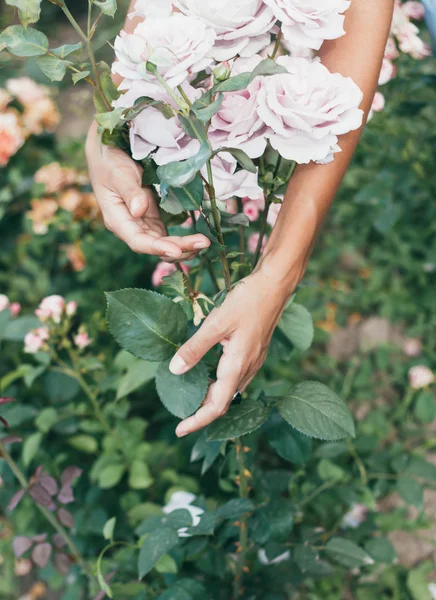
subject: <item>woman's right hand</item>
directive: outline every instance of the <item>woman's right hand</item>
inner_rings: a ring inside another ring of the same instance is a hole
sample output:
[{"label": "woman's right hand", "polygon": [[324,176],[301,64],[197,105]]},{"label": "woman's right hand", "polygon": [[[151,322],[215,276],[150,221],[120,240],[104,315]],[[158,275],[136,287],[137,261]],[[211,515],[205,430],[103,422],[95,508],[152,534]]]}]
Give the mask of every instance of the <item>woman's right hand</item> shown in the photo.
[{"label": "woman's right hand", "polygon": [[182,236],[168,236],[165,226],[160,217],[159,210],[153,193],[150,189],[142,187],[142,168],[122,150],[106,146],[100,141],[95,122],[90,129],[86,144],[86,152],[91,182],[107,228],[123,241],[136,253],[155,255],[167,262],[173,262],[192,259],[201,250],[210,246],[210,241],[202,234]]}]

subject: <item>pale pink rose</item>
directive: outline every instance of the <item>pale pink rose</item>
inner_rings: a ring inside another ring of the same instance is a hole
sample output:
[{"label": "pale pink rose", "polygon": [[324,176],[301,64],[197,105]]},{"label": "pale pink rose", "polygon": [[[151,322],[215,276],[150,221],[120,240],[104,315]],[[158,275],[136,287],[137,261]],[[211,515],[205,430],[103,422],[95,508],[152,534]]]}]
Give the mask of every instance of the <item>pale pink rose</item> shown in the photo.
[{"label": "pale pink rose", "polygon": [[53,100],[47,96],[35,103],[26,105],[25,111],[22,116],[24,126],[27,131],[35,135],[41,135],[44,131],[53,132],[55,130],[60,121],[60,114]]},{"label": "pale pink rose", "polygon": [[64,298],[58,295],[52,295],[43,299],[35,313],[41,321],[45,322],[51,319],[56,323],[60,323],[65,307],[65,302]]},{"label": "pale pink rose", "polygon": [[25,135],[19,119],[18,114],[13,111],[8,111],[0,115],[0,167],[4,167],[9,161],[12,156],[22,147],[25,142]]},{"label": "pale pink rose", "polygon": [[145,19],[160,17],[166,17],[171,15],[173,8],[171,0],[137,0],[134,6],[134,12],[130,13],[129,17],[132,18],[135,16],[139,16]]},{"label": "pale pink rose", "polygon": [[404,354],[409,357],[417,357],[421,355],[422,351],[422,341],[418,338],[406,338],[403,342],[402,347]]},{"label": "pale pink rose", "polygon": [[267,128],[257,113],[259,92],[263,85],[264,78],[256,78],[245,90],[225,94],[221,109],[212,118],[209,133],[209,138],[214,149],[222,147],[229,147],[241,149],[251,158],[258,158],[264,154],[267,142],[265,134]]},{"label": "pale pink rose", "polygon": [[21,304],[17,302],[14,302],[10,304],[9,308],[12,315],[14,317],[18,316],[21,311]]},{"label": "pale pink rose", "polygon": [[48,93],[47,87],[38,84],[27,76],[10,79],[6,81],[6,88],[11,95],[18,99],[19,102],[25,106],[29,104],[34,104],[43,100],[47,97]]},{"label": "pale pink rose", "polygon": [[277,20],[281,22],[284,39],[295,45],[316,50],[320,48],[324,40],[337,39],[345,34],[344,25],[345,18],[343,13],[348,9],[351,3],[349,0],[264,0],[266,5],[270,6]]},{"label": "pale pink rose", "polygon": [[4,294],[0,294],[0,312],[5,310],[9,308],[10,306],[9,298],[5,295]]},{"label": "pale pink rose", "polygon": [[258,220],[260,213],[259,208],[256,202],[252,201],[248,201],[250,202],[245,202],[243,205],[243,210],[244,214],[248,217],[251,222],[254,222]]},{"label": "pale pink rose", "polygon": [[[262,190],[259,185],[257,173],[251,173],[242,169],[236,172],[237,166],[237,162],[229,153],[221,153],[212,159],[212,166],[213,180],[217,199],[221,201],[225,201],[235,196],[242,198],[247,196],[252,197],[258,197],[262,194]],[[203,177],[207,177],[207,171],[205,166],[202,170]]]},{"label": "pale pink rose", "polygon": [[388,59],[384,58],[383,60],[379,78],[379,85],[383,85],[387,83],[395,77],[397,70],[394,64]]},{"label": "pale pink rose", "polygon": [[[261,233],[256,232],[249,236],[247,244],[248,252],[254,255],[256,252],[257,247],[259,242],[260,234]],[[262,242],[261,251],[263,251],[265,247],[268,240],[268,237],[265,235]]]},{"label": "pale pink rose", "polygon": [[215,32],[200,19],[179,14],[164,18],[149,18],[140,23],[136,28],[133,34],[122,32],[115,42],[115,50],[118,61],[114,63],[113,71],[128,79],[142,79],[151,80],[155,77],[145,69],[145,63],[149,61],[156,65],[160,74],[167,82],[173,88],[182,83],[189,77],[207,68],[212,62],[211,53],[215,40]]},{"label": "pale pink rose", "polygon": [[375,112],[382,112],[385,107],[385,99],[382,93],[380,92],[376,92],[372,105],[371,110]]},{"label": "pale pink rose", "polygon": [[268,213],[267,219],[267,223],[272,227],[274,227],[281,209],[282,208],[282,204],[278,203],[272,203],[270,207]]},{"label": "pale pink rose", "polygon": [[237,55],[244,56],[251,56],[259,52],[271,42],[271,32],[276,22],[276,18],[270,8],[266,6],[263,0],[221,0],[218,4],[217,0],[175,0],[175,4],[185,14],[192,15],[200,18],[216,32],[216,42],[213,49],[213,58],[219,62],[233,58]]},{"label": "pale pink rose", "polygon": [[434,382],[434,374],[427,366],[423,365],[418,365],[413,367],[409,371],[408,376],[410,385],[413,389],[417,390],[428,386]]},{"label": "pale pink rose", "polygon": [[77,302],[73,301],[70,301],[66,304],[65,311],[68,316],[73,316],[76,314],[77,308]]},{"label": "pale pink rose", "polygon": [[45,341],[49,340],[49,333],[47,329],[43,327],[40,328],[27,333],[24,339],[24,352],[32,354],[40,351],[44,346]]},{"label": "pale pink rose", "polygon": [[[152,283],[154,287],[158,287],[164,283],[163,278],[168,276],[177,271],[176,265],[171,263],[167,263],[162,261],[158,263],[153,273],[152,278]],[[189,271],[189,267],[181,262],[180,264],[181,268],[186,275]]]},{"label": "pale pink rose", "polygon": [[4,89],[0,89],[0,111],[4,111],[12,100],[12,96],[5,90]]},{"label": "pale pink rose", "polygon": [[262,194],[256,197],[252,197],[252,198],[248,197],[242,198],[242,200],[243,204],[251,202],[255,203],[259,211],[263,211],[265,207],[265,198],[263,192]]},{"label": "pale pink rose", "polygon": [[338,136],[360,128],[362,124],[363,111],[358,108],[362,100],[362,92],[352,80],[341,75],[330,73],[327,68],[318,61],[309,62],[303,59],[283,56],[276,61],[287,68],[288,73],[265,77],[265,82],[259,94],[259,115],[269,128],[268,135],[272,147],[288,160],[294,160],[298,163],[307,163],[311,161],[330,162],[334,157],[334,153],[339,152]]},{"label": "pale pink rose", "polygon": [[402,4],[402,9],[403,12],[408,18],[416,20],[422,20],[425,15],[425,7],[421,2],[417,1],[410,0]]},{"label": "pale pink rose", "polygon": [[385,50],[385,58],[389,60],[394,60],[398,58],[399,54],[395,40],[391,37],[389,37]]},{"label": "pale pink rose", "polygon": [[394,7],[393,22],[392,20],[391,34],[397,38],[399,45],[401,51],[411,55],[414,58],[421,59],[427,56],[431,55],[431,49],[420,37],[420,33],[419,29],[415,24],[411,23],[409,18],[403,8],[401,2],[396,1]]},{"label": "pale pink rose", "polygon": [[368,508],[363,504],[354,504],[351,509],[351,510],[347,512],[343,519],[342,523],[342,527],[347,528],[355,529],[357,528],[366,521],[368,513]]},{"label": "pale pink rose", "polygon": [[93,341],[89,336],[88,332],[84,331],[80,331],[77,335],[74,336],[74,342],[77,347],[82,350],[89,346]]}]

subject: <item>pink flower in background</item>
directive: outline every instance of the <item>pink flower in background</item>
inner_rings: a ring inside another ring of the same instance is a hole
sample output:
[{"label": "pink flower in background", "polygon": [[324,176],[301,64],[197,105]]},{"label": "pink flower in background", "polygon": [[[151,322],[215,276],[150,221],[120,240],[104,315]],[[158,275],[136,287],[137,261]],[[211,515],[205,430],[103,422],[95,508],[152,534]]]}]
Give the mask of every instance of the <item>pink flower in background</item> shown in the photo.
[{"label": "pink flower in background", "polygon": [[185,14],[192,15],[200,18],[216,32],[216,41],[213,51],[213,58],[218,61],[228,60],[237,55],[245,57],[258,53],[271,42],[271,32],[276,22],[276,18],[270,7],[266,6],[263,0],[221,0],[218,5],[217,0],[175,0],[174,4]]},{"label": "pink flower in background", "polygon": [[125,78],[133,80],[138,79],[153,80],[154,76],[145,70],[145,63],[149,61],[156,65],[160,74],[168,83],[173,88],[182,83],[189,77],[207,68],[212,62],[211,53],[215,40],[215,32],[202,20],[180,14],[175,14],[170,17],[146,19],[137,26],[133,34],[122,33],[116,38],[115,45],[116,56],[118,60],[113,66],[113,71]]},{"label": "pink flower in background", "polygon": [[260,213],[259,208],[257,203],[253,201],[248,201],[250,202],[245,202],[243,205],[243,210],[244,214],[248,217],[251,222],[257,221],[259,217]]},{"label": "pink flower in background", "polygon": [[[263,192],[258,183],[257,173],[251,173],[242,169],[236,172],[237,166],[237,162],[229,153],[221,153],[212,159],[212,167],[215,190],[218,200],[225,201],[235,196],[242,198],[247,196],[255,198],[261,196]],[[202,172],[204,177],[208,176],[205,167]]]},{"label": "pink flower in background", "polygon": [[21,311],[21,304],[17,302],[14,302],[10,304],[9,308],[13,317],[14,317],[18,316]]},{"label": "pink flower in background", "polygon": [[406,338],[403,342],[402,347],[404,354],[409,357],[417,357],[421,355],[422,351],[422,341],[418,338]]},{"label": "pink flower in background", "polygon": [[[254,255],[255,254],[260,237],[260,233],[256,232],[251,235],[248,239],[247,247],[249,252]],[[266,245],[268,239],[269,238],[265,235],[262,242],[261,251],[263,251]]]},{"label": "pink flower in background", "polygon": [[76,314],[77,308],[77,302],[73,301],[70,301],[66,304],[65,311],[68,316],[73,316]]},{"label": "pink flower in background", "polygon": [[382,112],[385,107],[385,98],[383,94],[381,92],[377,91],[374,97],[370,112],[368,116],[368,120],[369,122],[372,118],[375,112]]},{"label": "pink flower in background", "polygon": [[408,18],[416,20],[422,20],[425,15],[425,10],[424,6],[421,2],[417,1],[410,0],[402,4],[402,11]]},{"label": "pink flower in background", "polygon": [[282,208],[282,204],[278,203],[274,203],[270,206],[267,219],[267,223],[272,227],[274,227],[281,209]]},{"label": "pink flower in background", "polygon": [[0,294],[0,312],[9,308],[10,304],[9,299],[6,295],[2,294]]},{"label": "pink flower in background", "polygon": [[418,365],[413,367],[409,371],[408,376],[410,385],[413,389],[417,390],[428,386],[434,382],[434,374],[427,366],[423,365]]},{"label": "pink flower in background", "polygon": [[354,504],[351,509],[351,510],[347,512],[343,519],[342,524],[342,528],[348,528],[355,529],[357,528],[366,521],[368,513],[368,508],[363,504]]},{"label": "pink flower in background", "polygon": [[387,83],[396,76],[396,68],[394,64],[388,59],[384,57],[382,64],[381,70],[379,78],[379,85],[383,85]]},{"label": "pink flower in background", "polygon": [[385,50],[385,58],[389,60],[393,60],[399,57],[399,53],[394,38],[390,37],[387,42],[387,44]]},{"label": "pink flower in background", "polygon": [[36,316],[43,322],[47,321],[51,319],[56,323],[60,323],[65,307],[65,302],[64,298],[58,295],[52,295],[43,299],[38,308],[35,312]]},{"label": "pink flower in background", "polygon": [[48,88],[38,84],[30,78],[26,76],[17,78],[13,78],[6,81],[6,88],[10,94],[16,98],[23,106],[35,104],[45,99],[48,94]]},{"label": "pink flower in background", "polygon": [[93,341],[89,336],[88,332],[84,331],[79,331],[79,333],[74,336],[74,342],[78,348],[82,350],[89,346]]},{"label": "pink flower in background", "polygon": [[397,40],[401,51],[410,55],[416,59],[421,59],[431,55],[431,49],[420,37],[420,32],[418,27],[410,21],[409,12],[408,8],[404,9],[404,5],[397,0],[394,7],[394,12],[392,24],[391,33]]},{"label": "pink flower in background", "polygon": [[26,334],[24,341],[24,352],[33,354],[40,351],[44,347],[45,343],[49,338],[49,333],[47,328],[41,327]]},{"label": "pink flower in background", "polygon": [[10,159],[23,145],[25,141],[25,134],[20,121],[18,113],[11,110],[0,115],[0,167],[4,167],[8,163]]},{"label": "pink flower in background", "polygon": [[277,20],[282,23],[282,29],[285,39],[294,45],[319,50],[324,40],[336,39],[344,35],[344,13],[352,3],[348,0],[264,0],[266,5],[270,6]]},{"label": "pink flower in background", "polygon": [[277,62],[288,69],[288,73],[266,77],[264,85],[259,94],[259,115],[269,127],[268,135],[272,146],[285,158],[300,163],[307,163],[311,161],[330,162],[334,157],[334,153],[339,152],[338,136],[359,128],[362,124],[363,112],[359,107],[362,100],[362,92],[352,80],[337,74],[330,73],[326,67],[317,61],[310,62],[304,59],[281,56]]},{"label": "pink flower in background", "polygon": [[4,111],[12,100],[12,96],[5,90],[4,89],[0,89],[0,111]]}]

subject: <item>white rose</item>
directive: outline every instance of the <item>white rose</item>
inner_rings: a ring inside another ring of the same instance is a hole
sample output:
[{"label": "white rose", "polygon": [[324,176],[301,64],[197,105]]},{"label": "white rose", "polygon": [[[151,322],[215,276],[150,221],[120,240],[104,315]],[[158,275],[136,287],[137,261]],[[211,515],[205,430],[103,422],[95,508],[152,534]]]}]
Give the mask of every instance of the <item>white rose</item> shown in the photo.
[{"label": "white rose", "polygon": [[227,60],[237,55],[244,56],[250,56],[259,52],[269,44],[271,39],[271,32],[277,20],[272,11],[262,0],[176,0],[175,5],[186,14],[193,15],[199,17],[216,31],[217,37],[212,56],[218,61]]},{"label": "white rose", "polygon": [[345,34],[343,25],[345,18],[343,14],[351,4],[350,0],[263,0],[271,8],[277,20],[281,21],[283,34],[286,41],[294,45],[319,50],[324,40],[337,39]]},{"label": "white rose", "polygon": [[171,0],[137,0],[134,8],[134,12],[129,15],[130,18],[137,16],[144,18],[144,19],[160,17],[166,17],[171,15],[173,9]]},{"label": "white rose", "polygon": [[213,62],[210,54],[215,42],[215,32],[200,19],[179,14],[175,14],[169,17],[146,19],[137,26],[133,34],[127,34],[123,31],[115,41],[115,49],[117,60],[112,67],[114,72],[129,80],[145,79],[150,80],[154,79],[153,75],[146,71],[145,65],[148,60],[156,65],[160,74],[173,89],[182,83],[190,76],[206,68]]},{"label": "white rose", "polygon": [[277,63],[286,67],[288,73],[266,77],[259,94],[259,115],[269,128],[268,136],[271,144],[284,158],[301,163],[315,161],[324,163],[333,160],[334,153],[339,152],[338,136],[359,128],[362,123],[363,111],[358,108],[362,100],[362,92],[352,80],[337,74],[330,73],[326,67],[317,61],[311,62],[300,58],[280,57]]},{"label": "white rose", "polygon": [[412,388],[416,390],[426,387],[433,383],[434,383],[434,375],[430,368],[424,365],[416,365],[410,369],[408,375],[409,383]]},{"label": "white rose", "polygon": [[[212,165],[213,181],[217,198],[218,200],[223,201],[227,200],[235,196],[240,198],[249,197],[255,198],[261,196],[263,191],[258,184],[258,178],[257,173],[251,173],[245,170],[240,170],[236,172],[237,166],[236,160],[229,153],[221,153],[212,159]],[[207,177],[206,167],[202,172],[203,176]]]}]

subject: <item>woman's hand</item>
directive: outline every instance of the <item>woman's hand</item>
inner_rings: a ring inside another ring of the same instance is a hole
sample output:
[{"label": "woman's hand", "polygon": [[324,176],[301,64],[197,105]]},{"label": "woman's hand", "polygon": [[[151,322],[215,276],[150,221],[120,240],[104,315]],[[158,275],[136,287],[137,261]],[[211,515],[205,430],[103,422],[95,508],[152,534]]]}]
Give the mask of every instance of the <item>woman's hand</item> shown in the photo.
[{"label": "woman's hand", "polygon": [[192,259],[200,250],[209,247],[210,242],[203,234],[189,235],[182,237],[168,236],[164,225],[160,217],[158,207],[153,192],[149,189],[142,187],[142,171],[140,166],[121,150],[103,145],[98,137],[95,123],[90,129],[86,145],[86,151],[91,181],[97,200],[101,209],[106,227],[129,246],[135,253],[156,255],[167,262]]},{"label": "woman's hand", "polygon": [[254,377],[264,362],[272,336],[286,305],[298,282],[298,278],[291,284],[274,284],[260,269],[238,283],[227,296],[222,306],[213,310],[197,333],[178,350],[170,365],[171,372],[177,375],[185,373],[195,366],[212,347],[219,343],[223,345],[223,353],[217,371],[217,381],[211,384],[204,403],[197,413],[179,424],[176,431],[177,435],[181,437],[205,427],[218,418],[226,413],[236,392],[244,390]]}]

